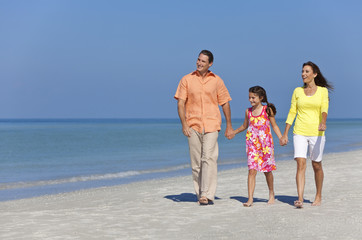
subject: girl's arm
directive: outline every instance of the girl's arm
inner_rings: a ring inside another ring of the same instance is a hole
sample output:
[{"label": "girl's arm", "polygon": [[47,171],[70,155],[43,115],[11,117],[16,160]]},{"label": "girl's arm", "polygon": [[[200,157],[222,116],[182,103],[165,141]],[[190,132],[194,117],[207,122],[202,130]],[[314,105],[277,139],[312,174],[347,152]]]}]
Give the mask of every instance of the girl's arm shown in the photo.
[{"label": "girl's arm", "polygon": [[277,124],[276,123],[275,116],[272,109],[270,108],[269,107],[271,115],[269,117],[270,122],[274,131],[279,139],[279,141],[282,137],[281,131],[280,130]]},{"label": "girl's arm", "polygon": [[246,110],[245,115],[244,122],[239,128],[235,129],[233,133],[235,134],[233,135],[235,135],[247,129],[248,127],[249,122],[248,121],[248,110]]}]

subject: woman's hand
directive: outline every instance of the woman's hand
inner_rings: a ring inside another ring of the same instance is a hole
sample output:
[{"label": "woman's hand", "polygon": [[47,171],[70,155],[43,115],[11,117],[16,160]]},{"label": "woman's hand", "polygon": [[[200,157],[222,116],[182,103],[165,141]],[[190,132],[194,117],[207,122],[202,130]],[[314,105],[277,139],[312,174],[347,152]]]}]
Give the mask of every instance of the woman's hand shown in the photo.
[{"label": "woman's hand", "polygon": [[321,123],[318,128],[319,131],[325,131],[327,127],[326,124],[322,123]]},{"label": "woman's hand", "polygon": [[288,136],[282,136],[279,140],[280,145],[283,146],[288,145],[286,144],[290,141],[288,141]]}]

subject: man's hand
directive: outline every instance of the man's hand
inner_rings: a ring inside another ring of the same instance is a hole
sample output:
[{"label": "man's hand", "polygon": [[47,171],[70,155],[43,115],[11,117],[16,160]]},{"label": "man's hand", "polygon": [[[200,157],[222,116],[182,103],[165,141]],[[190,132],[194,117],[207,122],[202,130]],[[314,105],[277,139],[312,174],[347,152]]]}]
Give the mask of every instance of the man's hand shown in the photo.
[{"label": "man's hand", "polygon": [[227,127],[225,133],[225,137],[230,140],[235,137],[235,135],[234,131],[232,127]]},{"label": "man's hand", "polygon": [[186,123],[184,126],[183,124],[182,130],[184,135],[188,137],[192,136],[191,135],[191,129]]}]

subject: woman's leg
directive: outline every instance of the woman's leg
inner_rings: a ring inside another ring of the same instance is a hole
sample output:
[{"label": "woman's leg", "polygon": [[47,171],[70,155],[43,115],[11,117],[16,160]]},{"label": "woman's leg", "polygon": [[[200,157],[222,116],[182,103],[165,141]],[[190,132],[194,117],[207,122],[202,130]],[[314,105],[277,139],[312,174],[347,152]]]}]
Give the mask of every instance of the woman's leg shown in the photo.
[{"label": "woman's leg", "polygon": [[264,173],[266,178],[266,179],[269,190],[269,197],[268,204],[273,204],[275,201],[274,186],[273,181],[274,181],[273,177],[273,173],[271,172],[266,172]]},{"label": "woman's leg", "polygon": [[253,195],[255,188],[255,182],[257,171],[254,169],[250,169],[248,175],[248,201],[242,205],[249,207],[253,204]]},{"label": "woman's leg", "polygon": [[316,162],[312,161],[312,165],[314,170],[315,179],[316,189],[316,194],[314,202],[313,201],[312,206],[317,206],[321,205],[322,195],[322,189],[324,177],[324,174],[321,162]]},{"label": "woman's leg", "polygon": [[297,162],[297,167],[296,180],[298,197],[298,201],[301,203],[303,203],[304,198],[303,197],[304,193],[305,181],[306,163],[306,158],[295,158],[295,159]]}]

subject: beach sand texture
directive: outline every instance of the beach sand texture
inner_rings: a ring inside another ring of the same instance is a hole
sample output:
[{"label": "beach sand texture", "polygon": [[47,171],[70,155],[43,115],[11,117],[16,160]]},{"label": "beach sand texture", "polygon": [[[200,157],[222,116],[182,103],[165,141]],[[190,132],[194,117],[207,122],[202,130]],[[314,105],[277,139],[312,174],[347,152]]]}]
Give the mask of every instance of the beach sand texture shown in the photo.
[{"label": "beach sand texture", "polygon": [[309,161],[307,168],[304,209],[295,209],[292,202],[297,199],[295,180],[296,163],[292,161],[279,161],[274,176],[275,189],[277,202],[273,205],[267,205],[268,191],[264,174],[258,173],[256,183],[254,206],[247,208],[241,204],[247,200],[247,167],[218,172],[218,181],[217,198],[213,206],[197,206],[190,176],[148,181],[129,184],[26,199],[0,202],[0,239],[152,239],[320,239],[362,239],[362,151],[347,152],[326,154],[323,161],[325,176],[322,207],[311,207],[315,192],[313,171]]}]

